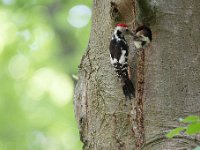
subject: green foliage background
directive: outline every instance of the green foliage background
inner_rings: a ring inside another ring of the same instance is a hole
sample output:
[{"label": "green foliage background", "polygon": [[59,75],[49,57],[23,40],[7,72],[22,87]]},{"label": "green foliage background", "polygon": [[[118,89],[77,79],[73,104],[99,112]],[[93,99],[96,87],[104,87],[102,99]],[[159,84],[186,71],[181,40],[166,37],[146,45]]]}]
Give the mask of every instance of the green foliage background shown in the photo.
[{"label": "green foliage background", "polygon": [[76,28],[69,24],[67,19],[70,8],[75,6],[81,4],[91,7],[91,0],[69,0],[65,1],[43,0],[2,0],[0,3],[0,89],[0,150],[80,150],[82,145],[79,139],[79,135],[73,109],[73,93],[75,81],[73,80],[72,75],[77,73],[81,57],[87,46],[90,29],[90,24],[81,28]]}]

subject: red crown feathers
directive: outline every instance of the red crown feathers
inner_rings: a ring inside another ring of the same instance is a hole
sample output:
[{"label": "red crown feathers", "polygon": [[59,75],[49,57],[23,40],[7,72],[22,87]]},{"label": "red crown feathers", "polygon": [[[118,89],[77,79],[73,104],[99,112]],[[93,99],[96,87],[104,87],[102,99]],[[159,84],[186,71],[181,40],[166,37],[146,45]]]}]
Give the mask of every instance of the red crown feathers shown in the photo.
[{"label": "red crown feathers", "polygon": [[121,23],[120,23],[115,26],[125,27],[129,27],[125,24]]}]

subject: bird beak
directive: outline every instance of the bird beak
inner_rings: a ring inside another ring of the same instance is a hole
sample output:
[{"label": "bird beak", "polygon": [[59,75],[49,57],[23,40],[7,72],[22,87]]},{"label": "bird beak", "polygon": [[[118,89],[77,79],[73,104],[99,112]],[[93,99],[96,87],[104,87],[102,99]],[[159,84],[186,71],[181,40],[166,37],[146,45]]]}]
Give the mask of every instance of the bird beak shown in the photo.
[{"label": "bird beak", "polygon": [[135,41],[139,41],[140,39],[140,37],[135,35],[134,34],[133,38]]},{"label": "bird beak", "polygon": [[134,37],[135,35],[133,32],[128,29],[126,30],[127,32],[127,34],[129,34]]}]

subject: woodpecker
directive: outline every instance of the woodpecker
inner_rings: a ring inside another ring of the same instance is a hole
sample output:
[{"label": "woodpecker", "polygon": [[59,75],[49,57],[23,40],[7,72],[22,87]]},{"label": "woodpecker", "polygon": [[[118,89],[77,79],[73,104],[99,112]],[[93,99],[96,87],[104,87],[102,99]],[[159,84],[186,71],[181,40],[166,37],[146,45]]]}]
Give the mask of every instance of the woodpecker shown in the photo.
[{"label": "woodpecker", "polygon": [[110,42],[110,59],[111,63],[114,67],[118,77],[121,80],[123,92],[126,98],[129,97],[130,100],[132,96],[135,97],[135,89],[131,80],[129,79],[128,74],[128,61],[129,47],[126,40],[125,40],[124,36],[128,34],[129,34],[133,36],[135,35],[129,30],[127,25],[120,23],[122,24],[117,24],[114,30],[114,32],[112,38]]},{"label": "woodpecker", "polygon": [[152,33],[150,28],[146,26],[141,26],[137,28],[135,32],[134,36],[133,40],[134,38],[134,44],[137,49],[141,49],[145,48],[149,45],[152,40]]}]

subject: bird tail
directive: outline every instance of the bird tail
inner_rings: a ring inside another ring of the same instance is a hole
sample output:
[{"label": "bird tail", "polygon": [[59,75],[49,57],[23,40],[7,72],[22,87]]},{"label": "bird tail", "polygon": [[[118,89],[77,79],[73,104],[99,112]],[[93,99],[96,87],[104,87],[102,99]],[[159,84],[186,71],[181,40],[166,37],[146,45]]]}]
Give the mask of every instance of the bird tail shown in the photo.
[{"label": "bird tail", "polygon": [[129,97],[130,100],[132,96],[135,97],[135,89],[133,84],[131,80],[129,79],[127,67],[128,67],[127,64],[122,66],[122,65],[118,63],[116,64],[115,65],[115,71],[117,72],[118,78],[120,78],[121,79],[123,92],[126,98]]},{"label": "bird tail", "polygon": [[126,98],[128,97],[130,100],[132,96],[135,97],[135,89],[132,82],[129,78],[125,78],[124,80],[123,78],[123,84],[122,89],[123,87],[123,92]]}]

